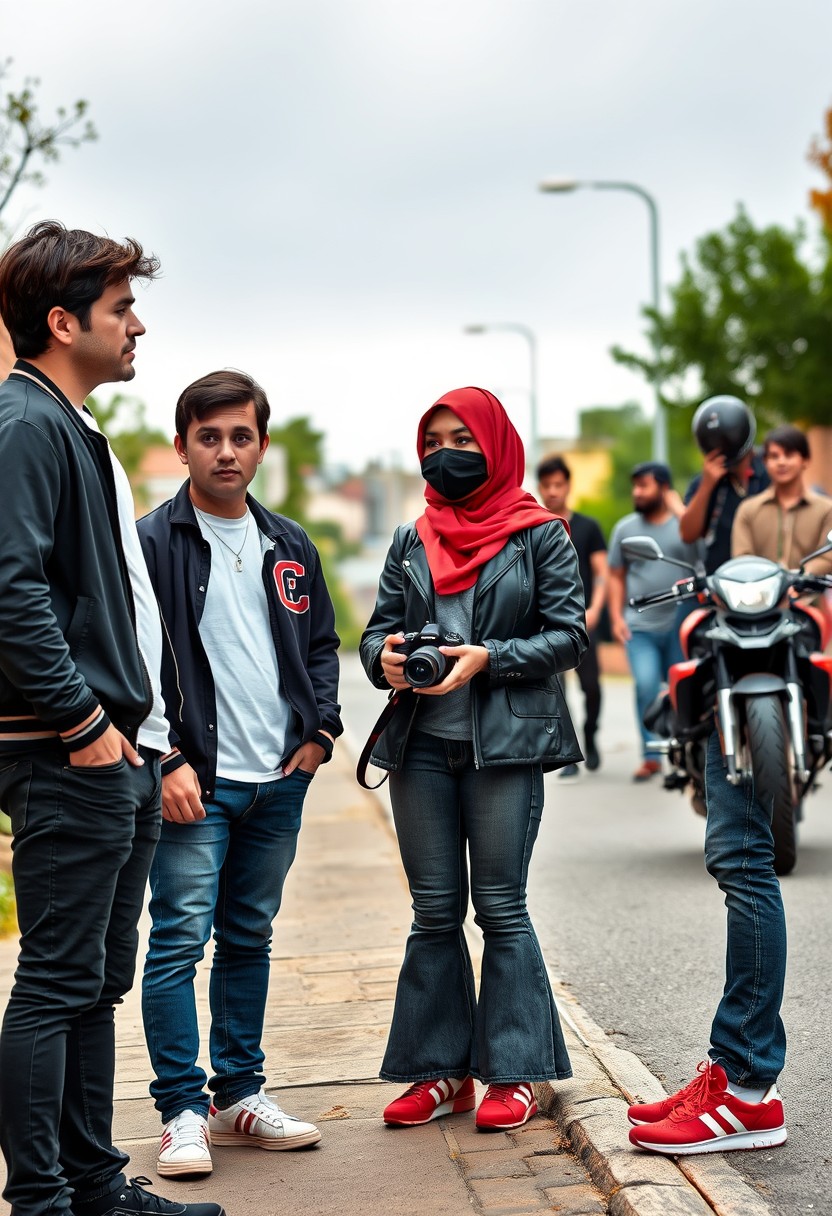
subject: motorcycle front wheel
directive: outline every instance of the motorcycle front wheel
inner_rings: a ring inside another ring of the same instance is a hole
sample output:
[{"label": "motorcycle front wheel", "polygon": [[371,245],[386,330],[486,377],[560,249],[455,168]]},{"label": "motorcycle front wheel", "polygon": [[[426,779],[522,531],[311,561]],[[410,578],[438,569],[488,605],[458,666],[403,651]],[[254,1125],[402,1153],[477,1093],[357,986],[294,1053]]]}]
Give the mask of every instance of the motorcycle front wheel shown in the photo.
[{"label": "motorcycle front wheel", "polygon": [[782,704],[777,696],[748,697],[745,703],[746,731],[756,798],[770,815],[774,840],[774,871],[781,876],[791,873],[796,861],[796,805],[791,773],[789,737]]}]

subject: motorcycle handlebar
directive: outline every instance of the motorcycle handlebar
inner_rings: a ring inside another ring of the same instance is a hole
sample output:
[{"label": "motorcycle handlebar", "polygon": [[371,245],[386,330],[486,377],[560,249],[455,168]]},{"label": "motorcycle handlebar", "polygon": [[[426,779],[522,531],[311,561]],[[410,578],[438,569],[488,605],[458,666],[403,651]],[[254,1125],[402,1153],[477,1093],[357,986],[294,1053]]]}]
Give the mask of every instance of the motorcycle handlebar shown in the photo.
[{"label": "motorcycle handlebar", "polygon": [[665,602],[674,601],[691,598],[697,594],[697,591],[681,592],[675,589],[664,592],[632,597],[629,600],[629,606],[638,609],[648,606]]},{"label": "motorcycle handlebar", "polygon": [[826,575],[818,575],[804,574],[794,579],[792,585],[796,591],[801,591],[808,590],[821,592],[832,589],[832,576]]}]

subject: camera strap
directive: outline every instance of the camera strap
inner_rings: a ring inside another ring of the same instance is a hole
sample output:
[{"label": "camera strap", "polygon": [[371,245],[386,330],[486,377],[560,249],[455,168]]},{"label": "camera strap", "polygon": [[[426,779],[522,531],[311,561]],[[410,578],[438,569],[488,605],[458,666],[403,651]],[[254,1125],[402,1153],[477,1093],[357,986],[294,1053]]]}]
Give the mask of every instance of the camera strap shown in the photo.
[{"label": "camera strap", "polygon": [[371,754],[376,743],[393,716],[405,693],[396,691],[389,699],[384,709],[374,725],[362,750],[356,769],[356,779],[361,787],[368,790],[378,789],[387,779],[389,774],[385,772],[381,779],[374,785],[368,784],[366,777]]}]

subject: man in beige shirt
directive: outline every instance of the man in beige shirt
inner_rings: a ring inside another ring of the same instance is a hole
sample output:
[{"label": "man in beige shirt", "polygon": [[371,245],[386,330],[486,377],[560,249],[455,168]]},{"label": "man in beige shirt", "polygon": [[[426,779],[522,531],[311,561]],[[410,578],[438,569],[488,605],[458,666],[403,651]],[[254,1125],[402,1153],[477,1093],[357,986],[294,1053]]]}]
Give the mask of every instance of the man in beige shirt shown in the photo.
[{"label": "man in beige shirt", "polygon": [[[785,568],[796,569],[805,556],[825,544],[832,525],[832,499],[805,488],[805,476],[810,454],[807,437],[798,427],[783,425],[772,430],[765,438],[763,458],[771,483],[769,488],[742,503],[736,512],[731,539],[732,556],[751,554],[773,560]],[[809,569],[817,573],[832,573],[832,553],[809,563]]]}]

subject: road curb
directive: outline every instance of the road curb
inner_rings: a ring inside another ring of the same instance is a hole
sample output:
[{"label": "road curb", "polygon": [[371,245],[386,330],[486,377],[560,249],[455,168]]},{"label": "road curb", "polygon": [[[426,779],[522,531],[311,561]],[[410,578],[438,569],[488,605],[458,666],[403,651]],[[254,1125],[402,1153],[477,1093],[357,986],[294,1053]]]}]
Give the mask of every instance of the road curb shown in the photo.
[{"label": "road curb", "polygon": [[627,1107],[635,1101],[654,1101],[667,1096],[660,1083],[636,1055],[617,1046],[591,1018],[563,983],[550,972],[550,978],[566,1033],[575,1075],[571,1081],[537,1086],[539,1108],[557,1123],[592,1177],[593,1183],[607,1196],[610,1216],[733,1216],[773,1216],[773,1210],[758,1191],[745,1182],[721,1153],[677,1158],[644,1153],[630,1148],[627,1142]]},{"label": "road curb", "polygon": [[[570,1081],[535,1085],[540,1111],[555,1122],[607,1201],[610,1216],[733,1216],[774,1216],[774,1211],[720,1154],[675,1159],[643,1152],[629,1147],[627,1107],[635,1101],[654,1101],[667,1096],[659,1081],[634,1054],[616,1046],[591,1018],[559,978],[548,971],[562,1020],[575,1075]],[[368,790],[386,832],[394,832],[386,782],[379,790]],[[465,934],[475,966],[481,954],[481,937],[466,920]],[[345,749],[354,759],[362,750],[350,731],[341,738]]]}]

